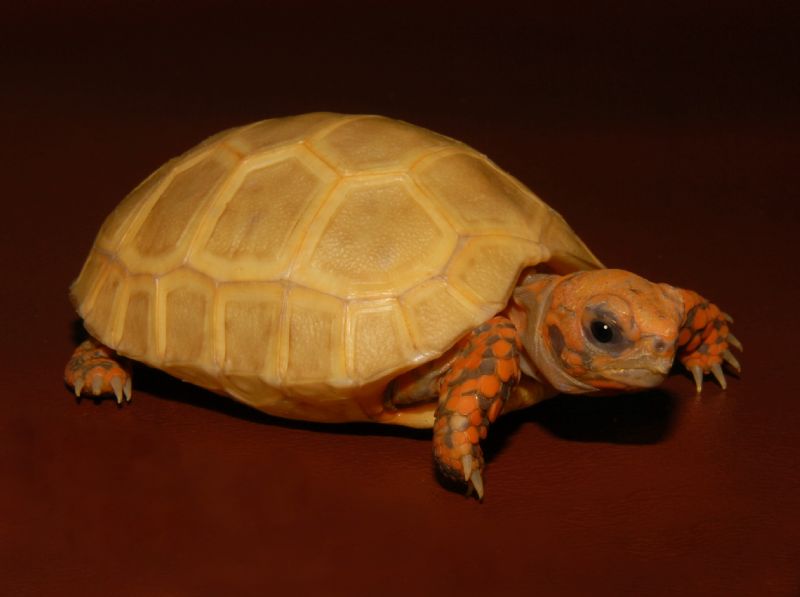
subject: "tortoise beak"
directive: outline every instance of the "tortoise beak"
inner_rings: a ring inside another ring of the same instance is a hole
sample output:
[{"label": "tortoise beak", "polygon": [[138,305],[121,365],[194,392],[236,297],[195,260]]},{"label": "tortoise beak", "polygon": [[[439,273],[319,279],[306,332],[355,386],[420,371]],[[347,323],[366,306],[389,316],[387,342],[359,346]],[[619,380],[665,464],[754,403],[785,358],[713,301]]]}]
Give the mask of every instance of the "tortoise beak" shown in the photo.
[{"label": "tortoise beak", "polygon": [[602,373],[604,377],[624,384],[633,389],[642,389],[654,387],[662,383],[672,367],[672,359],[662,358],[658,359],[649,358],[645,359],[635,359],[615,362],[613,368],[604,369]]}]

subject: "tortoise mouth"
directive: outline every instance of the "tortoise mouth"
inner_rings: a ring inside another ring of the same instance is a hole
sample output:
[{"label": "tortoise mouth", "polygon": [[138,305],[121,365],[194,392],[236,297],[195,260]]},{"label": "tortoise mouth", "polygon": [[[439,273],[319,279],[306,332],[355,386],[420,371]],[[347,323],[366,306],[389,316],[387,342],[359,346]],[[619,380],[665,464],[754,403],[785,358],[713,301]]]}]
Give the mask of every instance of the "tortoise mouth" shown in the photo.
[{"label": "tortoise mouth", "polygon": [[651,388],[656,386],[663,382],[670,370],[672,363],[666,359],[653,362],[624,364],[616,363],[614,367],[605,369],[601,372],[603,376],[611,380],[624,384],[629,387],[638,389]]}]

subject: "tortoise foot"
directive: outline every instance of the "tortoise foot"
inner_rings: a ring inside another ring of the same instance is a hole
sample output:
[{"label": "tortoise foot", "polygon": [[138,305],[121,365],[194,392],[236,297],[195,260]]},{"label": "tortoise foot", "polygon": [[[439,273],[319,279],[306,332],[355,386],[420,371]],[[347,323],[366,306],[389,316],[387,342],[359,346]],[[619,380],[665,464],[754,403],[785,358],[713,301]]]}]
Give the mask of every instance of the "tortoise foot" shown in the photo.
[{"label": "tortoise foot", "polygon": [[739,340],[729,331],[733,320],[731,316],[721,311],[717,306],[689,291],[684,291],[687,296],[688,309],[678,339],[680,354],[679,358],[684,367],[691,372],[695,382],[697,392],[701,393],[704,374],[711,373],[724,390],[727,386],[722,367],[725,363],[737,373],[741,371],[741,364],[731,351],[732,347],[742,352],[743,348]]},{"label": "tortoise foot", "polygon": [[132,385],[129,368],[113,350],[90,338],[76,348],[65,369],[65,382],[73,388],[76,396],[90,394],[94,396],[113,394],[116,398],[118,404],[131,401]]}]

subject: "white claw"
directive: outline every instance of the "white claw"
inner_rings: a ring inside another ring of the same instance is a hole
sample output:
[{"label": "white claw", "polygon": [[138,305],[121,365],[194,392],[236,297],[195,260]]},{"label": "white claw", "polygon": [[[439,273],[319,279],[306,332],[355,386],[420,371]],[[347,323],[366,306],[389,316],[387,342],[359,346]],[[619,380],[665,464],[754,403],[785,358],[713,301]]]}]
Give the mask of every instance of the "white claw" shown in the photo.
[{"label": "white claw", "polygon": [[92,381],[92,392],[94,396],[100,395],[103,381],[101,377],[95,376]]},{"label": "white claw", "polygon": [[130,402],[132,398],[132,381],[129,376],[125,383],[123,390],[126,401]]},{"label": "white claw", "polygon": [[81,391],[83,389],[84,383],[83,379],[77,379],[75,383],[74,388],[74,392],[76,397],[80,397]]},{"label": "white claw", "polygon": [[700,366],[694,365],[691,369],[692,374],[696,385],[696,389],[697,393],[702,393],[703,372]]},{"label": "white claw", "polygon": [[469,482],[472,472],[472,467],[473,459],[472,455],[469,454],[462,456],[462,465],[464,472],[465,481]]},{"label": "white claw", "polygon": [[741,343],[734,335],[729,333],[726,338],[726,341],[732,346],[736,348],[740,351],[743,351],[743,347]]},{"label": "white claw", "polygon": [[476,492],[478,496],[479,500],[482,500],[484,495],[484,488],[482,478],[479,470],[475,469],[472,473],[470,477],[470,481]]},{"label": "white claw", "polygon": [[716,363],[711,366],[711,371],[716,379],[719,383],[722,389],[726,389],[727,384],[722,370],[719,364]]},{"label": "white claw", "polygon": [[118,404],[122,404],[123,394],[123,385],[119,377],[113,377],[111,381],[112,388]]},{"label": "white claw", "polygon": [[734,320],[732,316],[728,314],[723,312],[722,315],[723,318],[730,323],[734,323]]},{"label": "white claw", "polygon": [[741,365],[735,357],[729,350],[725,350],[722,354],[723,359],[734,368],[737,372],[741,372]]}]

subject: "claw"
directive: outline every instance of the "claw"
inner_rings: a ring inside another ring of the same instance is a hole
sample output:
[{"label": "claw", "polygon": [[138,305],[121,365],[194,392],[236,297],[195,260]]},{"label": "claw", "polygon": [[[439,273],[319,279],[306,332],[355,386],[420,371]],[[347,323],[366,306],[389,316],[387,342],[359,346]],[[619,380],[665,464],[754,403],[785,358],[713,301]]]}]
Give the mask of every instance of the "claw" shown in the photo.
[{"label": "claw", "polygon": [[92,392],[94,396],[100,395],[103,381],[101,377],[97,375],[95,375],[92,380]]},{"label": "claw", "polygon": [[476,469],[472,472],[470,477],[471,485],[475,490],[478,496],[479,500],[482,500],[484,495],[484,488],[482,478],[479,470]]},{"label": "claw", "polygon": [[125,383],[123,390],[124,395],[127,402],[130,402],[132,397],[132,382],[129,376]]},{"label": "claw", "polygon": [[75,381],[74,388],[74,392],[76,397],[80,397],[81,391],[83,388],[84,384],[83,379],[79,378]]},{"label": "claw", "polygon": [[716,379],[719,383],[723,390],[726,389],[727,384],[722,370],[719,364],[716,363],[711,366],[711,371]]},{"label": "claw", "polygon": [[736,348],[740,351],[743,351],[743,347],[741,343],[733,334],[729,333],[728,334],[726,338],[727,342],[732,346]]},{"label": "claw", "polygon": [[692,374],[696,385],[696,389],[697,393],[701,393],[702,389],[703,376],[703,372],[700,366],[694,365],[691,369]]},{"label": "claw", "polygon": [[472,472],[472,467],[473,459],[472,455],[468,454],[462,457],[462,465],[464,472],[465,481],[469,482]]},{"label": "claw", "polygon": [[723,312],[721,314],[724,319],[730,323],[734,323],[734,320],[732,316],[728,314]]},{"label": "claw", "polygon": [[741,365],[735,357],[729,350],[725,350],[722,354],[723,359],[734,368],[737,372],[741,372]]},{"label": "claw", "polygon": [[113,377],[111,381],[111,385],[118,404],[122,404],[123,394],[123,385],[119,377]]}]

